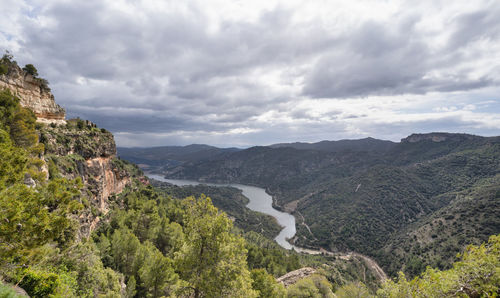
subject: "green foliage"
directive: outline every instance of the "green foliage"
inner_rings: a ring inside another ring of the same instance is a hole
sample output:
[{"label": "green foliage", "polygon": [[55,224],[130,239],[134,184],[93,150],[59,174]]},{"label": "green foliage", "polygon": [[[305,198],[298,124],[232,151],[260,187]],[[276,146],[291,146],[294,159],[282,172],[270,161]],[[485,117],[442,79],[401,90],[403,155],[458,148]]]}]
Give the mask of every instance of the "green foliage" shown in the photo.
[{"label": "green foliage", "polygon": [[4,75],[8,73],[8,66],[4,64],[0,63],[0,75]]},{"label": "green foliage", "polygon": [[115,297],[120,296],[122,276],[118,273],[109,268],[105,268],[99,256],[99,252],[93,241],[84,241],[78,243],[74,246],[64,251],[62,255],[51,262],[62,268],[62,272],[66,272],[75,278],[74,285],[71,285],[71,290],[77,297],[96,297],[100,295],[108,297]]},{"label": "green foliage", "polygon": [[289,272],[297,269],[301,267],[298,255],[289,253],[283,249],[275,242],[266,238],[261,235],[254,232],[250,232],[243,234],[246,240],[247,258],[247,262],[250,269],[264,269],[275,277],[279,277]]},{"label": "green foliage", "polygon": [[15,147],[12,142],[8,134],[4,130],[0,129],[0,191],[4,190],[6,187],[11,185],[21,180],[24,176],[27,166],[27,160],[28,160],[26,152]]},{"label": "green foliage", "polygon": [[461,260],[453,264],[453,268],[445,271],[440,271],[429,267],[423,274],[409,282],[404,274],[401,271],[397,282],[390,280],[385,283],[382,289],[377,292],[377,295],[381,297],[491,297],[495,297],[500,292],[500,235],[496,235],[490,237],[489,241],[479,246],[468,246],[466,250],[461,256]]},{"label": "green foliage", "polygon": [[9,132],[11,138],[16,144],[18,146],[25,148],[32,147],[38,143],[38,136],[35,130],[36,117],[32,111],[26,108],[21,107],[19,103],[19,98],[15,97],[8,89],[0,91],[0,128],[1,128]]},{"label": "green foliage", "polygon": [[327,298],[331,298],[335,297],[331,289],[331,285],[324,276],[318,275],[314,275],[300,280],[294,284],[288,287],[287,292],[287,297],[302,298],[302,297]]},{"label": "green foliage", "polygon": [[71,243],[76,232],[76,222],[68,216],[82,207],[75,199],[79,192],[78,183],[61,179],[57,179],[34,189],[30,188],[22,184],[15,184],[0,192],[0,216],[3,220],[0,223],[0,257],[6,257],[17,256],[29,253],[30,250],[55,240],[59,245],[67,245]]},{"label": "green foliage", "polygon": [[335,292],[335,296],[339,298],[368,298],[373,297],[375,296],[371,294],[369,290],[363,283],[359,282],[352,282],[341,287],[336,291]]},{"label": "green foliage", "polygon": [[0,75],[4,75],[8,74],[9,70],[9,68],[13,65],[17,65],[17,63],[11,59],[13,59],[13,57],[7,50],[6,52],[2,57],[0,60]]},{"label": "green foliage", "polygon": [[27,296],[17,294],[15,290],[7,285],[3,284],[0,280],[0,297],[3,298],[23,298]]},{"label": "green foliage", "polygon": [[394,234],[391,240],[384,248],[384,254],[379,257],[380,264],[385,266],[392,275],[401,269],[408,277],[413,277],[423,272],[427,266],[435,267],[441,270],[450,268],[457,259],[456,255],[463,250],[467,244],[479,244],[487,240],[490,235],[497,233],[500,226],[500,203],[496,195],[500,188],[500,174],[495,177],[481,180],[472,187],[462,191],[448,193],[444,195],[452,198],[450,204],[429,216]]},{"label": "green foliage", "polygon": [[253,289],[258,292],[258,297],[264,298],[285,297],[286,291],[284,287],[281,283],[277,283],[273,276],[267,273],[266,269],[254,269],[251,271],[252,285]]},{"label": "green foliage", "polygon": [[146,290],[146,295],[150,297],[171,296],[176,288],[176,284],[178,277],[174,270],[171,259],[166,257],[150,242],[146,242],[146,244],[142,246],[142,253],[141,257],[144,261],[144,263],[139,270],[139,275],[144,287]]},{"label": "green foliage", "polygon": [[54,273],[50,272],[39,271],[31,269],[27,269],[22,271],[22,276],[19,284],[31,297],[38,298],[42,298],[47,297],[55,293],[61,282],[58,275]]},{"label": "green foliage", "polygon": [[153,185],[158,188],[164,193],[175,197],[182,198],[192,196],[198,197],[203,194],[209,196],[216,207],[224,211],[232,218],[234,218],[234,225],[246,232],[253,231],[264,235],[270,239],[274,239],[282,229],[273,217],[257,212],[251,210],[246,207],[249,199],[243,196],[241,190],[231,187],[221,187],[204,185],[188,186],[178,187],[159,182],[153,182]]},{"label": "green foliage", "polygon": [[246,252],[243,239],[230,233],[232,224],[225,214],[220,214],[216,208],[212,205],[210,199],[202,196],[198,201],[192,197],[185,199],[184,204],[186,209],[185,226],[186,241],[175,258],[176,266],[180,273],[181,278],[188,282],[195,297],[207,296],[212,297],[219,297],[229,295],[251,297],[257,294],[252,290],[250,276],[246,264]]},{"label": "green foliage", "polygon": [[26,64],[24,68],[23,66],[23,71],[24,71],[29,74],[33,76],[33,77],[37,77],[38,76],[38,72],[34,65],[32,64]]}]

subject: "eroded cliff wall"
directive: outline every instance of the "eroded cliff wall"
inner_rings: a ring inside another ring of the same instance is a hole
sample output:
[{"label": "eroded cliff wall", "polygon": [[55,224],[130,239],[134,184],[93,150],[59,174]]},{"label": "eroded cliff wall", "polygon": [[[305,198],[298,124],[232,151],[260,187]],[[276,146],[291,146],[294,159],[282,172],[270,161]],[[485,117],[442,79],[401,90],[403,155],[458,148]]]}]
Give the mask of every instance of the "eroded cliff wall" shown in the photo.
[{"label": "eroded cliff wall", "polygon": [[25,107],[29,108],[34,111],[39,122],[63,124],[65,123],[65,110],[55,102],[54,97],[50,91],[45,80],[37,78],[23,70],[15,63],[9,63],[7,66],[7,74],[0,74],[0,89],[5,88],[10,89],[12,93],[13,93],[20,98],[20,104]]},{"label": "eroded cliff wall", "polygon": [[76,119],[70,120],[64,125],[47,125],[40,130],[40,140],[45,146],[45,153],[44,158],[48,165],[48,171],[51,176],[58,174],[71,179],[80,177],[84,185],[82,192],[83,202],[87,210],[80,218],[83,236],[88,236],[100,220],[109,210],[110,200],[114,195],[122,192],[125,187],[131,183],[134,170],[132,165],[126,163],[116,157],[116,147],[113,136],[110,132],[98,128],[90,122]]}]

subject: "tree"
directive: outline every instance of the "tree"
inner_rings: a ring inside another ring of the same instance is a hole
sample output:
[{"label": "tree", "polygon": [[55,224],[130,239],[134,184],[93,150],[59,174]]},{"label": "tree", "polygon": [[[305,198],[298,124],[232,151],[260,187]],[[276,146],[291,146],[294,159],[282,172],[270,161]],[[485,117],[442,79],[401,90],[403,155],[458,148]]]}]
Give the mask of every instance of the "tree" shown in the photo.
[{"label": "tree", "polygon": [[24,68],[23,69],[25,72],[33,76],[33,77],[37,77],[38,76],[38,72],[34,65],[32,64],[26,64]]},{"label": "tree", "polygon": [[331,289],[331,284],[327,281],[325,277],[320,275],[312,275],[312,276],[302,279],[287,289],[287,297],[297,297],[295,298],[304,297],[331,297],[335,297]]},{"label": "tree", "polygon": [[374,297],[363,283],[359,282],[354,282],[341,286],[335,293],[336,297],[341,298],[365,298]]},{"label": "tree", "polygon": [[281,283],[277,283],[275,279],[272,275],[268,274],[265,269],[253,269],[251,272],[252,282],[252,286],[254,290],[258,291],[258,297],[264,298],[285,297],[286,295],[286,291],[284,287]]},{"label": "tree", "polygon": [[155,240],[155,244],[158,249],[165,255],[172,257],[174,252],[179,251],[183,244],[184,240],[184,235],[182,231],[182,227],[176,222],[169,223],[167,218],[163,218],[161,224],[159,231]]},{"label": "tree", "polygon": [[219,297],[230,296],[255,297],[256,293],[251,286],[251,280],[246,261],[246,252],[242,238],[231,233],[232,221],[223,213],[219,213],[216,207],[211,204],[210,198],[203,196],[198,199],[191,197],[184,200],[184,205],[186,209],[186,215],[184,220],[186,241],[180,251],[176,255],[175,259],[176,267],[180,273],[181,278],[187,282],[188,286],[183,289],[192,293],[194,297]]},{"label": "tree", "polygon": [[142,285],[149,297],[154,297],[171,296],[172,293],[175,287],[174,286],[178,278],[177,274],[175,274],[172,265],[172,260],[166,257],[150,242],[146,242],[146,244],[141,247],[144,255],[144,262],[139,271],[139,275],[142,282]]},{"label": "tree", "polygon": [[112,247],[112,253],[115,265],[114,268],[118,270],[127,276],[133,276],[135,272],[135,267],[139,249],[141,244],[135,235],[126,228],[122,228],[115,231],[112,237],[111,245]]}]

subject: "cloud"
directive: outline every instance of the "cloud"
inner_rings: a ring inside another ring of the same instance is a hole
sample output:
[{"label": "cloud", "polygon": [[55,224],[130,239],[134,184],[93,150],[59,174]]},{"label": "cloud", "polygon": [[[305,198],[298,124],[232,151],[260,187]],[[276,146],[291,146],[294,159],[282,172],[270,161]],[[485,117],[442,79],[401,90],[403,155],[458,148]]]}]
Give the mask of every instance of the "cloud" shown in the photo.
[{"label": "cloud", "polygon": [[[315,1],[254,1],[250,2],[217,0],[162,1],[92,0],[81,2],[58,0],[6,1],[0,4],[0,48],[12,50],[20,64],[33,63],[50,82],[57,101],[67,109],[69,116],[87,118],[116,133],[120,145],[148,145],[202,143],[249,146],[287,141],[305,141],[372,136],[397,140],[409,132],[430,129],[464,130],[477,133],[498,134],[484,119],[497,123],[499,111],[481,106],[465,111],[462,107],[475,105],[478,100],[492,101],[497,107],[500,75],[500,5],[495,1],[421,1],[409,10],[405,2],[396,0],[380,2],[367,1],[319,3]],[[408,122],[402,121],[404,117],[416,120]],[[455,105],[457,110],[446,109]],[[450,113],[463,113],[452,117]]]}]

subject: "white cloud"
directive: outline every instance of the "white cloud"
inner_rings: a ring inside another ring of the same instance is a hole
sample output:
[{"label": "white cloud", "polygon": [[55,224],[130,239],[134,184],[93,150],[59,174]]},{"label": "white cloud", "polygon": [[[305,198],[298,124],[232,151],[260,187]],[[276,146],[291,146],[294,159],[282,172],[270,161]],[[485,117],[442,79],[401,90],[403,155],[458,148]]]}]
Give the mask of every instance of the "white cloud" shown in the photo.
[{"label": "white cloud", "polygon": [[436,130],[468,132],[479,134],[499,134],[500,104],[500,4],[496,1],[421,1],[409,3],[405,1],[300,1],[296,0],[270,1],[199,0],[187,1],[103,1],[93,0],[81,2],[63,0],[41,1],[4,1],[0,3],[0,48],[12,50],[20,63],[33,63],[50,82],[57,101],[67,108],[69,115],[87,118],[115,132],[120,145],[149,145],[199,143],[245,146],[290,141],[310,141],[371,136],[396,140],[410,133]]}]

